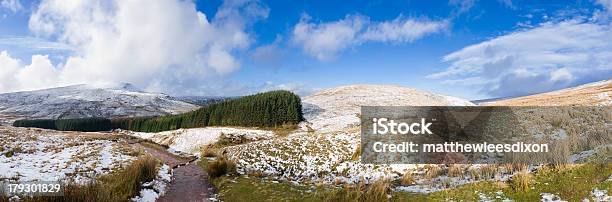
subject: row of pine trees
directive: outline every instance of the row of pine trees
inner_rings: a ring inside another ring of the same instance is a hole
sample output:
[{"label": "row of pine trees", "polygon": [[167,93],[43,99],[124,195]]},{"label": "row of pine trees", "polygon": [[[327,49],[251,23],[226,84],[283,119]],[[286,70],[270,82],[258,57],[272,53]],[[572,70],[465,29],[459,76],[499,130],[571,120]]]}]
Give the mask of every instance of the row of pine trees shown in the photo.
[{"label": "row of pine trees", "polygon": [[272,91],[243,97],[214,104],[189,112],[181,114],[156,117],[144,117],[112,119],[98,118],[67,119],[47,120],[21,120],[15,121],[13,125],[17,127],[34,127],[59,130],[76,131],[104,131],[118,128],[135,131],[146,132],[156,132],[179,129],[180,128],[192,128],[210,126],[235,126],[258,127],[273,127],[285,124],[296,124],[303,120],[302,109],[300,97],[288,91]]}]

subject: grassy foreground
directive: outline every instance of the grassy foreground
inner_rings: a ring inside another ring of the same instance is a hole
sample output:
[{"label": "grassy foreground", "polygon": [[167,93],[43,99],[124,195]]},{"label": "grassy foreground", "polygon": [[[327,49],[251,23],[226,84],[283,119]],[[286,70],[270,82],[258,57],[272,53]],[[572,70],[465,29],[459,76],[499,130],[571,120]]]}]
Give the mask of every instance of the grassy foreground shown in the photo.
[{"label": "grassy foreground", "polygon": [[[220,199],[224,201],[446,201],[450,200],[457,201],[478,201],[482,195],[492,200],[510,199],[516,201],[540,201],[542,193],[549,193],[557,195],[563,200],[572,201],[581,201],[585,198],[590,198],[590,194],[593,189],[607,190],[608,193],[612,193],[612,180],[607,180],[612,174],[612,164],[584,164],[578,165],[558,167],[548,166],[540,169],[535,173],[524,176],[516,177],[507,182],[495,181],[482,181],[428,194],[403,192],[391,192],[388,182],[367,186],[359,185],[340,188],[336,187],[330,187],[299,185],[288,182],[279,182],[256,176],[230,176],[226,175],[210,180],[218,190]],[[199,163],[206,170],[208,162],[204,160]],[[387,194],[392,197],[387,199]]]},{"label": "grassy foreground", "polygon": [[422,194],[402,192],[394,192],[392,201],[445,201],[449,200],[462,201],[476,201],[480,199],[479,193],[491,199],[495,199],[500,193],[504,193],[499,197],[510,199],[516,201],[540,201],[541,197],[540,193],[549,193],[557,195],[563,200],[572,201],[581,201],[585,198],[590,198],[590,192],[595,188],[608,191],[608,193],[612,193],[612,181],[607,180],[612,173],[612,164],[583,164],[564,168],[546,167],[536,172],[528,182],[528,186],[526,190],[517,189],[513,181],[507,182],[482,181],[461,186],[455,188],[428,194]]}]

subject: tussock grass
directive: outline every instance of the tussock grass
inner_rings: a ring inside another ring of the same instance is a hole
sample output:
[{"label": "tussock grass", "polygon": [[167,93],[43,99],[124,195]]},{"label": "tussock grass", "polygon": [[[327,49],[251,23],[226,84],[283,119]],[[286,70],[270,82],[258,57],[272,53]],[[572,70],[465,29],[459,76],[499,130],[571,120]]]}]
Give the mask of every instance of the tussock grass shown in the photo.
[{"label": "tussock grass", "polygon": [[514,191],[520,192],[524,192],[529,191],[529,185],[532,183],[533,179],[533,175],[525,171],[522,171],[512,177],[510,181],[510,188],[511,186]]},{"label": "tussock grass", "polygon": [[211,161],[207,163],[206,170],[210,178],[217,178],[226,175],[236,174],[236,164],[232,161],[226,158],[227,157],[222,157],[214,161]]},{"label": "tussock grass", "polygon": [[443,170],[440,167],[436,166],[429,166],[426,173],[425,174],[425,178],[430,179],[432,179],[443,174]]},{"label": "tussock grass", "polygon": [[479,168],[480,174],[478,175],[482,178],[480,179],[489,179],[494,178],[497,173],[498,175],[499,170],[497,165],[492,164],[488,164]]},{"label": "tussock grass", "polygon": [[15,155],[15,154],[22,153],[24,152],[22,147],[18,145],[14,147],[9,149],[5,154],[4,152],[4,156],[8,158],[9,158]]},{"label": "tussock grass", "polygon": [[360,144],[359,144],[356,150],[351,157],[351,160],[356,161],[361,158],[362,151],[361,146]]},{"label": "tussock grass", "polygon": [[458,177],[463,176],[463,170],[462,166],[457,164],[453,164],[448,168],[448,172],[447,172],[449,177]]},{"label": "tussock grass", "polygon": [[324,201],[343,202],[352,202],[356,201],[365,202],[373,202],[390,201],[388,196],[391,192],[390,183],[386,180],[381,179],[376,181],[369,185],[362,183],[355,185],[346,185],[344,188],[331,191],[325,196]]},{"label": "tussock grass", "polygon": [[220,154],[219,153],[218,149],[217,149],[211,145],[207,145],[207,146],[202,147],[201,151],[201,155],[204,157],[216,157]]},{"label": "tussock grass", "polygon": [[524,171],[527,170],[527,164],[517,163],[507,163],[502,165],[503,169],[504,167],[505,172],[509,174],[520,171]]},{"label": "tussock grass", "polygon": [[404,173],[401,179],[400,184],[404,186],[412,185],[416,183],[416,180],[415,180],[413,175],[412,172],[408,171]]}]

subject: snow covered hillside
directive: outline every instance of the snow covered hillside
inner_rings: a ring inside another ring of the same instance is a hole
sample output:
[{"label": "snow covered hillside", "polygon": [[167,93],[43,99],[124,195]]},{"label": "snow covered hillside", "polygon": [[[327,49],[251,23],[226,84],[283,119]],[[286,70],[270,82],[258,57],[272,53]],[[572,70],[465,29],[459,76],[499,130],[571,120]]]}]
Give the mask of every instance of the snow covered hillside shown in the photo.
[{"label": "snow covered hillside", "polygon": [[78,85],[40,90],[0,94],[0,119],[11,120],[25,118],[45,119],[66,118],[97,117],[153,116],[172,114],[186,112],[197,108],[197,106],[192,104],[176,100],[168,95],[156,93],[149,93],[141,91],[129,84],[122,84],[118,86],[106,88],[99,88],[88,85]]},{"label": "snow covered hillside", "polygon": [[348,183],[354,183],[362,180],[369,181],[381,178],[396,179],[402,176],[406,172],[412,172],[420,166],[416,165],[369,165],[360,163],[359,156],[354,156],[360,146],[359,126],[359,115],[361,106],[470,106],[475,104],[468,101],[457,98],[426,92],[400,86],[378,85],[352,85],[323,90],[315,93],[302,99],[303,110],[306,121],[301,124],[301,130],[284,137],[227,147],[226,150],[229,157],[237,163],[238,168],[241,173],[259,172],[282,179],[299,182]]},{"label": "snow covered hillside", "polygon": [[466,100],[458,98],[422,91],[400,86],[390,85],[348,85],[324,90],[317,92],[312,95],[302,98],[304,116],[307,121],[306,125],[315,130],[321,132],[329,132],[341,130],[349,126],[358,124],[359,120],[358,116],[361,106],[470,106],[474,104]]},{"label": "snow covered hillside", "polygon": [[62,180],[73,180],[78,183],[85,183],[92,177],[111,172],[127,165],[136,159],[136,153],[126,143],[114,142],[110,140],[97,137],[107,137],[109,134],[65,132],[38,129],[18,128],[8,126],[0,126],[0,182],[13,181],[32,181],[41,180],[45,181]]}]

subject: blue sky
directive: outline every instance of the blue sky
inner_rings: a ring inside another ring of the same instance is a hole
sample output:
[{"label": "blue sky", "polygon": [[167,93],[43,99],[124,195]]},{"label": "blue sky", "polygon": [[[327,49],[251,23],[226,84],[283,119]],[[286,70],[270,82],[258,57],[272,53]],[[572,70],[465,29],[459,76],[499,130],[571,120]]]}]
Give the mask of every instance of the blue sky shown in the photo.
[{"label": "blue sky", "polygon": [[319,89],[359,83],[394,84],[471,99],[478,99],[532,94],[610,78],[612,74],[611,0],[574,1],[454,1],[258,1],[244,0],[222,1],[177,1],[173,0],[147,1],[113,1],[85,0],[70,4],[60,0],[25,1],[0,0],[0,92],[29,90],[81,83],[101,84],[129,82],[147,90],[159,91],[174,95],[239,95],[275,89],[288,89],[305,95]]}]

